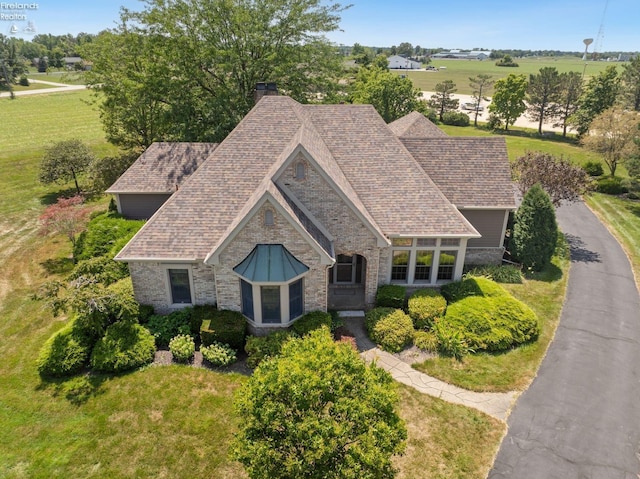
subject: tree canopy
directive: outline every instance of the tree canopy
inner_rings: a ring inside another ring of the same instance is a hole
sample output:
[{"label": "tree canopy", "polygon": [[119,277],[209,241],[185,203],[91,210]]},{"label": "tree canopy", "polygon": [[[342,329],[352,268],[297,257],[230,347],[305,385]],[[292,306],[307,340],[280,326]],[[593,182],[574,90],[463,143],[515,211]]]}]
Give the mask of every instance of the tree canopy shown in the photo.
[{"label": "tree canopy", "polygon": [[636,55],[632,60],[623,66],[623,71],[621,77],[621,94],[623,105],[636,111],[640,111],[640,55]]},{"label": "tree canopy", "polygon": [[[145,146],[156,140],[221,141],[254,105],[253,92],[258,82],[276,82],[280,91],[303,103],[322,100],[333,101],[339,88],[338,80],[342,70],[342,59],[323,34],[338,29],[341,12],[346,8],[337,3],[326,3],[319,0],[260,0],[249,2],[234,0],[177,0],[170,2],[162,0],[147,0],[144,10],[137,12],[124,9],[121,16],[121,27],[107,33],[110,37],[97,46],[85,47],[82,55],[94,64],[88,79],[88,85],[99,93],[102,117],[114,141]],[[132,111],[138,118],[133,125],[127,118]],[[123,98],[121,85],[128,91]],[[111,62],[105,57],[110,54],[114,57]],[[121,64],[110,69],[115,61]],[[113,56],[114,44],[118,54]],[[144,129],[138,132],[136,124]]]},{"label": "tree canopy", "polygon": [[236,397],[235,408],[240,420],[240,429],[232,448],[232,457],[241,462],[251,479],[387,479],[396,476],[390,460],[392,456],[403,451],[407,434],[405,425],[395,411],[398,399],[390,375],[374,365],[367,366],[349,344],[334,342],[327,329],[323,328],[312,332],[304,339],[292,339],[284,345],[280,356],[263,361]]},{"label": "tree canopy", "polygon": [[566,137],[570,119],[577,110],[578,106],[578,100],[582,91],[582,77],[580,73],[576,72],[566,72],[560,74],[560,91],[556,107],[550,114],[555,120],[553,127],[563,127],[563,136]]},{"label": "tree canopy", "polygon": [[621,110],[615,107],[604,111],[594,118],[590,124],[589,133],[583,136],[581,141],[585,148],[601,155],[603,160],[610,170],[611,176],[615,176],[618,164],[637,153],[638,149],[638,138],[640,138],[640,113],[633,111]]},{"label": "tree canopy", "polygon": [[88,146],[78,139],[71,139],[69,140],[64,140],[47,147],[40,166],[39,179],[43,184],[58,183],[63,183],[73,180],[78,194],[82,193],[78,181],[78,176],[86,171],[89,166],[94,159],[94,155]]},{"label": "tree canopy", "polygon": [[614,105],[618,96],[620,88],[620,79],[617,72],[616,67],[612,65],[608,67],[597,75],[590,78],[583,90],[578,102],[578,107],[571,120],[577,131],[580,136],[584,135],[589,129],[591,123],[595,117]]},{"label": "tree canopy", "polygon": [[395,73],[388,71],[386,67],[386,56],[377,56],[384,60],[385,67],[378,66],[377,61],[368,68],[361,67],[351,88],[350,98],[353,103],[374,105],[374,107],[387,123],[395,120],[413,111],[419,111],[426,114],[426,105],[420,98],[421,92],[415,88],[409,78],[403,78]]},{"label": "tree canopy", "polygon": [[456,90],[456,84],[451,80],[446,80],[435,85],[435,92],[427,102],[427,104],[437,112],[440,121],[442,121],[444,113],[451,111],[454,111],[458,108],[459,100],[452,97],[452,95]]},{"label": "tree canopy", "polygon": [[539,70],[539,73],[530,75],[527,91],[527,109],[529,117],[534,121],[538,121],[538,134],[542,135],[542,126],[547,116],[553,116],[556,106],[560,99],[561,79],[556,67],[544,67]]},{"label": "tree canopy", "polygon": [[505,122],[505,130],[516,121],[526,109],[526,105],[524,101],[527,88],[527,81],[525,75],[519,74],[510,74],[506,77],[498,80],[495,84],[492,102],[489,106],[489,111]]}]

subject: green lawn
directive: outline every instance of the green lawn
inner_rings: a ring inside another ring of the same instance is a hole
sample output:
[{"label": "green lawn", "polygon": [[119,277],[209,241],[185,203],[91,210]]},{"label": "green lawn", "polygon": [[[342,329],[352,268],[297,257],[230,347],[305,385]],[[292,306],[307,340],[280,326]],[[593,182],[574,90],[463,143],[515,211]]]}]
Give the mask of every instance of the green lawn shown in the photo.
[{"label": "green lawn", "polygon": [[[36,372],[36,355],[47,338],[65,324],[66,317],[55,318],[32,294],[46,281],[63,277],[69,266],[70,244],[65,238],[39,236],[37,219],[44,206],[67,186],[46,187],[37,183],[37,171],[44,147],[52,142],[77,137],[91,145],[98,155],[115,151],[104,140],[97,111],[88,103],[88,91],[0,99],[0,124],[4,125],[0,141],[0,190],[0,318],[0,478],[90,477],[95,478],[132,477],[181,478],[185,477],[246,478],[240,466],[228,460],[226,451],[238,419],[232,413],[233,391],[247,379],[242,376],[183,366],[149,367],[139,371],[115,376],[91,375],[44,383]],[[402,478],[474,478],[486,476],[504,431],[504,424],[481,413],[400,388],[400,412],[410,430],[407,454],[396,461]]]},{"label": "green lawn", "polygon": [[[495,81],[510,74],[525,74],[528,80],[530,74],[537,74],[542,67],[555,67],[560,73],[574,71],[584,73],[586,78],[597,74],[613,64],[608,62],[583,62],[580,58],[570,57],[542,57],[534,58],[514,59],[520,67],[498,67],[493,60],[478,61],[474,60],[435,60],[430,64],[436,67],[446,67],[438,71],[398,71],[398,74],[406,75],[414,83],[415,87],[423,91],[435,91],[436,84],[451,79],[456,85],[458,94],[472,94],[472,89],[469,85],[469,77],[474,77],[481,73],[491,75]],[[622,63],[613,63],[615,66],[622,65]]]}]

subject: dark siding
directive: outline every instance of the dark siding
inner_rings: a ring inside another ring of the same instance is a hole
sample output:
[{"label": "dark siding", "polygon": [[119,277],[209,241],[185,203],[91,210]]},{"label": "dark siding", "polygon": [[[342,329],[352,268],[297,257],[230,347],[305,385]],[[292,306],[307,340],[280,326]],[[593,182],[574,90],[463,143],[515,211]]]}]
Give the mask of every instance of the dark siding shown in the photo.
[{"label": "dark siding", "polygon": [[148,219],[163,205],[166,200],[170,198],[171,194],[119,194],[120,204],[122,213],[126,218],[135,219]]},{"label": "dark siding", "polygon": [[504,224],[505,210],[459,210],[483,237],[469,240],[467,246],[471,248],[476,247],[501,247],[503,239],[502,236],[502,229]]}]

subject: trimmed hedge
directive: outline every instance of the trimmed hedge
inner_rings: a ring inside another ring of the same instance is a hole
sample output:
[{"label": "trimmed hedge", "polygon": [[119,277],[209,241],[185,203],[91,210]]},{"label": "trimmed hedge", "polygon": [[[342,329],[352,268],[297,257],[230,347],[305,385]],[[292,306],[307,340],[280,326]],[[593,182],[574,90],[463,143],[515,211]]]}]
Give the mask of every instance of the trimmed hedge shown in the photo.
[{"label": "trimmed hedge", "polygon": [[97,370],[107,372],[120,372],[130,370],[151,363],[154,359],[154,355],[156,350],[154,338],[148,330],[138,324],[120,321],[113,324],[107,328],[105,335],[96,344],[91,355],[91,366]]},{"label": "trimmed hedge", "polygon": [[225,344],[215,342],[207,346],[203,346],[199,349],[204,359],[214,366],[226,366],[236,361],[236,352],[229,346]]},{"label": "trimmed hedge", "polygon": [[74,248],[74,257],[80,260],[88,259],[99,256],[104,256],[110,253],[113,255],[117,253],[126,242],[141,228],[144,223],[142,220],[129,220],[124,218],[117,214],[106,212],[108,213],[102,213],[92,218],[88,223],[86,231],[79,235]]},{"label": "trimmed hedge", "polygon": [[378,288],[376,296],[376,307],[387,307],[400,309],[404,307],[406,295],[406,287],[399,285],[383,285]]},{"label": "trimmed hedge", "polygon": [[603,175],[604,173],[603,167],[601,163],[597,161],[587,161],[582,167],[587,174],[592,177],[598,177]]},{"label": "trimmed hedge", "polygon": [[398,352],[413,341],[415,332],[411,318],[403,311],[399,309],[381,308],[376,308],[366,313],[365,318],[366,325],[371,339],[379,345],[383,350],[391,352]]},{"label": "trimmed hedge", "polygon": [[278,331],[265,336],[249,336],[246,341],[245,350],[248,356],[247,361],[247,365],[252,368],[256,368],[262,361],[268,358],[278,356],[282,350],[282,346],[292,337],[297,337],[296,334],[290,331]]},{"label": "trimmed hedge", "polygon": [[536,315],[528,306],[508,294],[503,296],[483,297],[473,296],[462,299],[450,305],[444,318],[438,322],[438,328],[446,329],[453,335],[459,333],[467,347],[475,351],[502,351],[523,343],[536,340],[539,334],[539,327]]},{"label": "trimmed hedge", "polygon": [[180,334],[170,340],[169,344],[169,348],[175,361],[185,363],[190,361],[194,357],[195,351],[195,343],[193,337],[187,334]]},{"label": "trimmed hedge", "polygon": [[470,122],[470,117],[465,113],[453,111],[443,113],[442,118],[442,123],[446,125],[459,126],[469,126]]},{"label": "trimmed hedge", "polygon": [[291,328],[297,335],[301,337],[306,335],[312,331],[325,326],[331,331],[333,321],[330,313],[319,311],[314,311],[305,314],[297,320],[295,322],[291,327]]},{"label": "trimmed hedge", "polygon": [[192,308],[188,307],[173,312],[168,315],[153,315],[149,317],[146,327],[155,339],[156,347],[167,347],[172,338],[180,334],[191,334],[190,320]]},{"label": "trimmed hedge", "polygon": [[481,277],[484,276],[498,283],[515,284],[521,284],[523,281],[523,276],[520,268],[512,265],[479,265],[481,266],[476,266],[469,270],[467,274],[469,276]]},{"label": "trimmed hedge", "polygon": [[464,280],[450,283],[442,286],[441,293],[446,298],[448,305],[470,296],[493,297],[510,295],[507,291],[495,282],[487,278],[471,276],[468,275]]},{"label": "trimmed hedge", "polygon": [[71,375],[80,371],[87,365],[91,351],[92,341],[84,335],[74,324],[74,320],[54,334],[45,342],[39,353],[37,361],[37,368],[40,375],[55,377]]},{"label": "trimmed hedge", "polygon": [[617,195],[625,193],[629,191],[627,186],[623,184],[623,180],[621,178],[608,176],[609,177],[603,177],[598,179],[596,185],[596,190],[601,193],[606,194],[613,195]]},{"label": "trimmed hedge", "polygon": [[200,328],[200,332],[201,344],[207,346],[215,342],[227,344],[232,348],[236,350],[241,350],[244,346],[246,335],[246,321],[243,315],[239,312],[227,310],[215,310],[210,310],[212,316],[202,321]]},{"label": "trimmed hedge", "polygon": [[445,298],[437,290],[431,289],[422,289],[416,291],[409,297],[408,304],[408,313],[412,320],[415,328],[421,330],[431,328],[437,319],[443,317],[446,310],[447,304]]}]

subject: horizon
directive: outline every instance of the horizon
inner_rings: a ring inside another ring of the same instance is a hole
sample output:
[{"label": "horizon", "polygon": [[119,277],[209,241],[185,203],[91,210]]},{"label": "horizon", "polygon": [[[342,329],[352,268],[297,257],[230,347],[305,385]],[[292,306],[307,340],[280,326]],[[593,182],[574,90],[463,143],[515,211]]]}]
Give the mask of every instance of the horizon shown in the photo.
[{"label": "horizon", "polygon": [[[328,33],[325,37],[338,46],[351,46],[355,43],[370,47],[388,48],[403,42],[429,49],[494,50],[514,50],[576,52],[584,52],[584,38],[594,38],[588,52],[640,52],[640,35],[635,24],[640,16],[640,3],[636,0],[567,0],[560,5],[557,1],[542,0],[534,5],[511,4],[504,0],[490,0],[482,3],[463,0],[453,5],[426,5],[419,0],[401,0],[392,4],[379,0],[355,1],[351,7],[340,13],[340,30]],[[95,0],[91,5],[79,0],[49,0],[21,4],[16,0],[0,1],[0,34],[30,40],[35,34],[76,35],[82,32],[95,34],[116,26],[121,6],[137,11],[144,8],[142,0]]]}]

